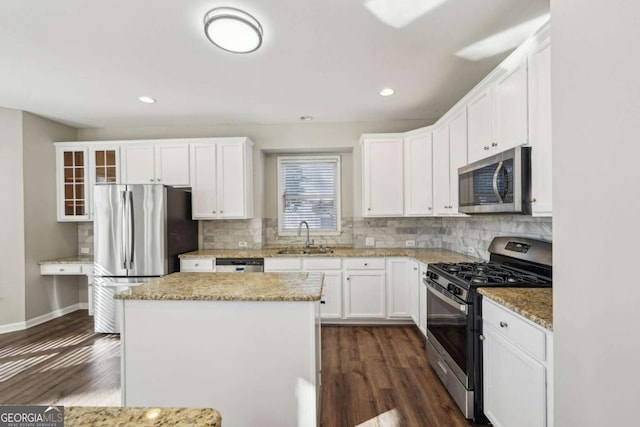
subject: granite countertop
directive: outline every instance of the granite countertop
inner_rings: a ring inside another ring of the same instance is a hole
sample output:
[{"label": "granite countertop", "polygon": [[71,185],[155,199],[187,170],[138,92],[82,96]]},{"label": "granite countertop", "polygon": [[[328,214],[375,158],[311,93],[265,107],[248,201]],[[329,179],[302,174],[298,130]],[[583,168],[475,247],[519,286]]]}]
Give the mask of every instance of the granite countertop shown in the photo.
[{"label": "granite countertop", "polygon": [[547,329],[553,330],[552,302],[552,288],[500,288],[482,287],[478,289],[480,294],[512,310],[526,318],[542,326]]},{"label": "granite countertop", "polygon": [[196,427],[221,427],[221,416],[217,410],[208,408],[145,408],[123,407],[74,407],[66,406],[64,410],[64,426],[95,426],[99,427],[126,426],[167,426],[186,425]]},{"label": "granite countertop", "polygon": [[131,288],[127,291],[118,294],[113,298],[125,300],[182,300],[205,301],[319,301],[321,297],[322,286],[324,278],[324,273],[224,273],[190,273],[181,272],[171,274],[145,284]]},{"label": "granite countertop", "polygon": [[293,258],[326,257],[344,258],[349,257],[412,257],[423,263],[446,262],[465,262],[484,261],[477,258],[444,249],[435,248],[429,249],[381,248],[333,248],[333,253],[301,254],[278,254],[278,251],[284,248],[281,247],[277,248],[268,248],[249,250],[200,250],[181,254],[179,258],[257,258],[286,257]]},{"label": "granite countertop", "polygon": [[93,256],[77,256],[75,257],[67,257],[49,260],[40,261],[38,265],[55,264],[93,264],[94,260]]}]

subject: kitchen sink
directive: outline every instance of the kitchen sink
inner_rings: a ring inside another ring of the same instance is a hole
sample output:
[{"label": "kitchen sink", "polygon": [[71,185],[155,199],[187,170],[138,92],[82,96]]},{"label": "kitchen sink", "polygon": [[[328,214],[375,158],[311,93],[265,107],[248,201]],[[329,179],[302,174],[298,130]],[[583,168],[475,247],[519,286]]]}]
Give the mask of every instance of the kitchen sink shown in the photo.
[{"label": "kitchen sink", "polygon": [[276,252],[279,254],[292,254],[297,255],[318,254],[328,254],[333,253],[333,250],[329,248],[304,248],[302,249],[283,249]]}]

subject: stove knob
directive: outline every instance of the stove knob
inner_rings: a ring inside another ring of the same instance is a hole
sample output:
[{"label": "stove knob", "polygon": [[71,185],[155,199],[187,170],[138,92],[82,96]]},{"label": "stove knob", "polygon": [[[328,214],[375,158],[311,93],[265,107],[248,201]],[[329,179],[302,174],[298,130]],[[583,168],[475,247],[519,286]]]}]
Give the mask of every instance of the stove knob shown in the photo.
[{"label": "stove knob", "polygon": [[455,289],[454,287],[454,292],[452,292],[456,295],[460,295],[462,292],[460,288],[456,287]]},{"label": "stove knob", "polygon": [[447,290],[455,294],[455,289],[454,285],[450,283],[449,285],[448,283]]}]

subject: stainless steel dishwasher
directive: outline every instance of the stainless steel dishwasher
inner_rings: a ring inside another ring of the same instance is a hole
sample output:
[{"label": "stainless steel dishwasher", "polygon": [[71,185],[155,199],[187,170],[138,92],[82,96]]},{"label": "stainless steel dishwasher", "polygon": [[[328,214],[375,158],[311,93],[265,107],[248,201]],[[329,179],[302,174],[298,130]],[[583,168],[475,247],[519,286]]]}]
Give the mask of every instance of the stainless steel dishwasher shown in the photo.
[{"label": "stainless steel dishwasher", "polygon": [[264,258],[216,258],[216,272],[264,272]]}]

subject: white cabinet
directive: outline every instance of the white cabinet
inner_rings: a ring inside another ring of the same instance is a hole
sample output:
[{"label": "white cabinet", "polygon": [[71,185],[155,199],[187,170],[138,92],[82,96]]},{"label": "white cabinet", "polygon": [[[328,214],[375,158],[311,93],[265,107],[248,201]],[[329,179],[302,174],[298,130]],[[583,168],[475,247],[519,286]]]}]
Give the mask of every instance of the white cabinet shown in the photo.
[{"label": "white cabinet", "polygon": [[452,117],[449,126],[449,155],[450,177],[449,181],[450,197],[449,205],[450,205],[451,214],[458,214],[459,200],[458,168],[467,165],[467,151],[468,147],[467,134],[467,111],[465,107]]},{"label": "white cabinet", "polygon": [[247,138],[225,138],[191,143],[190,151],[191,165],[192,207],[193,219],[244,219],[253,217],[253,198],[252,159],[253,143]]},{"label": "white cabinet", "polygon": [[[409,286],[411,291],[409,293],[410,297],[410,316],[415,325],[419,327],[420,319],[420,285],[421,281],[420,277],[419,272],[415,276],[416,280],[410,282]],[[416,261],[411,261],[412,265],[417,265],[420,271],[420,264]]]},{"label": "white cabinet", "polygon": [[361,140],[363,153],[363,217],[378,216],[402,216],[404,212],[404,167],[403,134],[380,134],[378,135],[364,135]]},{"label": "white cabinet", "polygon": [[[344,317],[348,318],[371,319],[381,319],[385,318],[385,274],[384,259],[348,259],[346,263],[365,265],[369,269],[349,269],[349,265],[346,265],[345,278],[345,310]],[[374,268],[379,266],[379,260],[383,261],[381,268]]]},{"label": "white cabinet", "polygon": [[173,186],[190,186],[189,163],[189,145],[184,139],[172,142],[136,143],[123,143],[121,147],[122,167],[122,183],[127,184],[146,184],[155,183]]},{"label": "white cabinet", "polygon": [[452,211],[452,206],[450,203],[450,181],[449,137],[449,126],[446,124],[434,131],[433,150],[433,189],[434,211],[436,215],[449,215]]},{"label": "white cabinet", "polygon": [[494,154],[504,151],[519,145],[528,144],[528,97],[527,60],[525,58],[514,64],[504,62],[505,72],[497,77],[492,84],[480,90],[476,96],[472,98],[467,107],[468,115],[468,159],[470,163]]},{"label": "white cabinet", "polygon": [[529,114],[532,172],[532,215],[537,216],[551,216],[552,212],[552,157],[551,108],[551,89],[550,38],[548,35],[538,43],[529,58]]},{"label": "white cabinet", "polygon": [[415,282],[414,277],[418,277],[418,263],[406,258],[388,258],[387,261],[387,318],[411,318],[411,287]]},{"label": "white cabinet", "polygon": [[405,207],[404,212],[406,216],[427,216],[433,214],[432,186],[432,173],[431,169],[432,161],[432,134],[430,131],[420,130],[422,131],[408,134],[404,140],[404,187],[405,191],[404,198]]},{"label": "white cabinet", "polygon": [[313,272],[324,272],[324,277],[320,313],[322,319],[338,319],[342,317],[342,260],[339,258],[309,258],[304,260],[304,271]]},{"label": "white cabinet", "polygon": [[215,258],[184,258],[180,260],[180,272],[215,272]]},{"label": "white cabinet", "polygon": [[427,284],[423,282],[426,277],[427,269],[427,265],[420,263],[420,274],[419,279],[420,283],[419,290],[419,321],[418,325],[419,329],[426,338],[427,332]]},{"label": "white cabinet", "polygon": [[89,172],[88,149],[86,145],[68,144],[56,144],[57,208],[57,221],[86,221],[90,220],[89,206],[89,193],[90,189],[88,179]]},{"label": "white cabinet", "polygon": [[264,263],[264,272],[297,272],[302,271],[302,258],[265,258]]},{"label": "white cabinet", "polygon": [[552,419],[549,408],[548,399],[551,381],[550,362],[551,353],[546,346],[551,343],[551,333],[515,313],[484,298],[483,303],[483,374],[484,412],[494,426],[499,427],[519,426],[530,427],[541,427],[550,426]]}]

